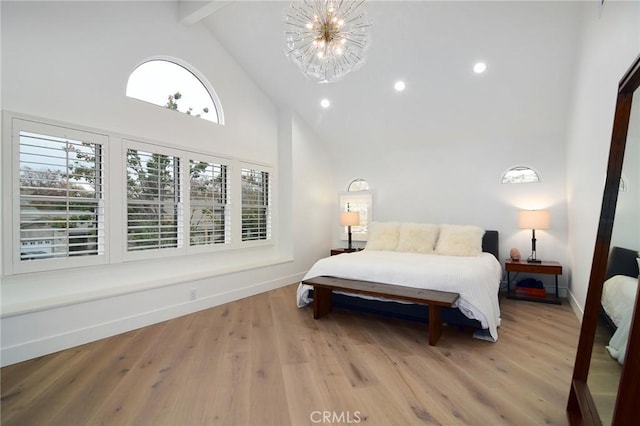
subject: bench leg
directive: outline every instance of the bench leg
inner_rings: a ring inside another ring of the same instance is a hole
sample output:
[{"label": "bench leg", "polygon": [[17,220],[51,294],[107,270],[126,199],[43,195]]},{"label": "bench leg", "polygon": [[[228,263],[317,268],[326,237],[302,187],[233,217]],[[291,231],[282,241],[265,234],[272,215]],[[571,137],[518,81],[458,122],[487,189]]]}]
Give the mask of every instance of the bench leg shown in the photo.
[{"label": "bench leg", "polygon": [[430,346],[435,346],[441,334],[442,328],[442,321],[441,310],[440,306],[429,306],[429,337],[428,342]]},{"label": "bench leg", "polygon": [[317,319],[325,315],[331,311],[332,307],[332,289],[328,288],[314,286],[313,313],[314,319]]}]

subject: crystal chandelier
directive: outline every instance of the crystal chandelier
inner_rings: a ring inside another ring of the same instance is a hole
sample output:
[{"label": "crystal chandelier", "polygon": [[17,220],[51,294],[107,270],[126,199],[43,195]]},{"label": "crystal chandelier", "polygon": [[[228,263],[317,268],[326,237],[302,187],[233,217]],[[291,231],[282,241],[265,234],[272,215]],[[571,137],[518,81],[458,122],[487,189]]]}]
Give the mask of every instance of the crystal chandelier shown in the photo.
[{"label": "crystal chandelier", "polygon": [[285,17],[286,54],[301,70],[307,78],[324,83],[335,81],[352,71],[357,70],[364,62],[366,51],[369,45],[369,31],[372,24],[368,21],[364,0],[308,0],[300,1],[292,0]]}]

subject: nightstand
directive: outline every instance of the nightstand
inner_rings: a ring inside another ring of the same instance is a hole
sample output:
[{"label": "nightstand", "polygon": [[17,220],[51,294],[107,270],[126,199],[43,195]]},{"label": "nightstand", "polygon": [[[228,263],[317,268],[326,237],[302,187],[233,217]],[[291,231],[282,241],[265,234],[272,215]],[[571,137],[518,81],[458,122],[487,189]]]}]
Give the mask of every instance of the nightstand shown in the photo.
[{"label": "nightstand", "polygon": [[342,254],[355,252],[363,250],[362,248],[354,248],[350,249],[346,248],[338,248],[334,249],[331,249],[330,254],[332,255],[330,256]]},{"label": "nightstand", "polygon": [[[529,263],[525,261],[514,261],[509,259],[505,261],[505,269],[507,273],[507,298],[512,299],[532,301],[544,303],[561,304],[558,291],[558,276],[562,274],[562,266],[559,262],[551,261],[543,261],[540,263]],[[522,295],[518,295],[511,291],[510,272],[519,272],[535,274],[542,274],[555,275],[555,294],[548,294],[544,297],[538,297]]]}]

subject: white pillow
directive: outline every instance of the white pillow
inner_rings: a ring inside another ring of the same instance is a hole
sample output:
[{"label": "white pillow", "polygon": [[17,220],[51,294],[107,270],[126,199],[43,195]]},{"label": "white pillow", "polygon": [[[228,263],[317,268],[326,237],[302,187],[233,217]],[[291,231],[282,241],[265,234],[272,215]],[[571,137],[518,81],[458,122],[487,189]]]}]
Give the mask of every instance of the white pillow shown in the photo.
[{"label": "white pillow", "polygon": [[438,239],[435,250],[436,254],[455,256],[479,256],[482,252],[482,239],[485,232],[481,227],[469,225],[441,225]]},{"label": "white pillow", "polygon": [[398,245],[395,251],[402,252],[408,252],[426,254],[430,254],[434,252],[434,250],[439,231],[439,225],[431,224],[409,223],[402,223],[400,226],[400,232]]},{"label": "white pillow", "polygon": [[400,229],[400,224],[396,222],[374,222],[370,224],[368,231],[368,240],[365,249],[369,250],[390,251],[394,251],[398,245]]}]

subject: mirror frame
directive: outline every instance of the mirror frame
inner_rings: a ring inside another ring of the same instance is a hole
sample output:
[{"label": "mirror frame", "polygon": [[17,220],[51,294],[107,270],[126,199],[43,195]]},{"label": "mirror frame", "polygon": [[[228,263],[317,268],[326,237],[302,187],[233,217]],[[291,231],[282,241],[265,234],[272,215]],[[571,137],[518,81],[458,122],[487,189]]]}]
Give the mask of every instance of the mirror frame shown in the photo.
[{"label": "mirror frame", "polygon": [[[640,57],[639,55],[620,81],[618,91],[602,205],[581,329],[567,408],[567,415],[570,424],[602,424],[587,384],[587,380],[600,308],[600,304],[609,254],[612,233],[628,131],[633,95],[640,85]],[[627,350],[617,394],[612,424],[620,425],[633,419],[637,413],[638,398],[640,393],[640,292],[638,290],[629,334]]]}]

